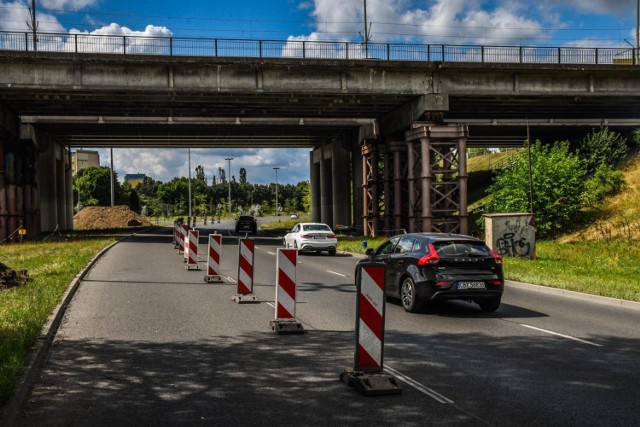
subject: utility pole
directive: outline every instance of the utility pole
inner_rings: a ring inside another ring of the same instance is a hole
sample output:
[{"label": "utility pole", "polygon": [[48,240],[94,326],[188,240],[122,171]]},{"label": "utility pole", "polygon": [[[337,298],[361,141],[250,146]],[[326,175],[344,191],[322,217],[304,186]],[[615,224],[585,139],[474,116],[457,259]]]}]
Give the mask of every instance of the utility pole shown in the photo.
[{"label": "utility pole", "polygon": [[113,152],[113,148],[110,148],[110,161],[111,165],[110,176],[111,202],[111,206],[112,208],[115,204],[114,185],[114,163]]},{"label": "utility pole", "polygon": [[364,18],[364,32],[361,34],[363,38],[365,50],[365,58],[369,58],[368,51],[368,41],[371,39],[370,30],[367,25],[367,1],[363,0]]},{"label": "utility pole", "polygon": [[278,195],[278,170],[281,168],[276,166],[272,168],[275,170],[275,187],[276,193],[275,191],[276,196],[276,200],[275,205],[276,216],[279,216],[279,212]]},{"label": "utility pole", "polygon": [[230,162],[235,158],[226,158],[224,159],[228,161],[228,171],[227,175],[228,185],[228,217],[230,220],[231,216],[231,179]]},{"label": "utility pole", "polygon": [[32,30],[33,34],[33,51],[37,50],[37,28],[36,9],[35,0],[31,0],[32,5],[30,9],[29,7],[30,18],[31,16],[31,22],[27,21],[27,26]]},{"label": "utility pole", "polygon": [[188,216],[189,220],[188,223],[190,223],[192,216],[192,198],[191,177],[191,159],[190,148],[188,148]]}]

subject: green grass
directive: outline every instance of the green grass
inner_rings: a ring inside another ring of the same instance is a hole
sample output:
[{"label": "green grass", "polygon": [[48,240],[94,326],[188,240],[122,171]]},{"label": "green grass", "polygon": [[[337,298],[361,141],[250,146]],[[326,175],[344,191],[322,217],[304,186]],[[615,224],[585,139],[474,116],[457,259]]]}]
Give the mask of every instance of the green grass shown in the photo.
[{"label": "green grass", "polygon": [[63,242],[33,243],[5,245],[0,245],[0,260],[11,269],[18,270],[26,269],[32,280],[23,286],[0,290],[0,406],[6,403],[22,372],[23,367],[31,349],[40,333],[42,327],[54,309],[60,302],[63,294],[73,279],[101,249],[112,243],[113,239],[100,239]]},{"label": "green grass", "polygon": [[555,241],[536,241],[536,258],[532,260],[516,258],[505,258],[504,263],[505,276],[507,279],[592,294],[640,302],[640,247],[637,242],[624,239],[617,239],[608,241],[584,241],[573,243],[562,243]]}]

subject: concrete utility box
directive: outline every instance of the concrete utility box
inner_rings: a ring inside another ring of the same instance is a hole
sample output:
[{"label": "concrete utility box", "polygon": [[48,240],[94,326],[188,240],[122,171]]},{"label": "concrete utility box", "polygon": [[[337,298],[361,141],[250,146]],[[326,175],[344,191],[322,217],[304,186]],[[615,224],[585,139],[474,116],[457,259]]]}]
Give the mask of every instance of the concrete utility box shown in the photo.
[{"label": "concrete utility box", "polygon": [[535,258],[535,235],[534,216],[530,213],[500,213],[498,214],[487,214],[483,215],[485,219],[485,240],[488,246],[501,256],[524,257]]}]

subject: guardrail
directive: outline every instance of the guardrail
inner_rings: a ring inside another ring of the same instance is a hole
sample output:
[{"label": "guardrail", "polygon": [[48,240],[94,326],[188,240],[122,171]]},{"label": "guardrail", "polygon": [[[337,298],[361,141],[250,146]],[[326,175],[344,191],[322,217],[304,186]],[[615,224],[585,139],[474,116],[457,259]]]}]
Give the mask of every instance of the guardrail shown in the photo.
[{"label": "guardrail", "polygon": [[289,40],[285,41],[269,40],[167,37],[149,37],[56,33],[38,33],[36,37],[30,32],[0,32],[0,50],[84,53],[102,53],[132,55],[223,57],[283,58],[344,60],[355,59],[370,59],[388,61],[406,61],[533,64],[601,64],[638,65],[638,52],[632,48],[591,48],[569,47],[444,45],[428,44],[372,43],[365,44],[354,42],[306,41]]}]

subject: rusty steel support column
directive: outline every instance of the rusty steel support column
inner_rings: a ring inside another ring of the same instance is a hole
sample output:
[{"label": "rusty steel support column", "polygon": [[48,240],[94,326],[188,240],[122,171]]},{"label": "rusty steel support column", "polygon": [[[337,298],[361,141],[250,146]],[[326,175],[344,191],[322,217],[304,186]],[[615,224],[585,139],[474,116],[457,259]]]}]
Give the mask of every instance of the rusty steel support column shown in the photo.
[{"label": "rusty steel support column", "polygon": [[363,209],[364,213],[363,220],[365,236],[375,237],[378,229],[379,212],[378,195],[378,157],[376,147],[372,142],[365,141],[362,147],[363,177]]},{"label": "rusty steel support column", "polygon": [[395,233],[400,233],[404,227],[403,220],[403,208],[405,204],[403,204],[403,188],[404,176],[406,176],[406,158],[404,160],[402,156],[406,157],[406,142],[392,142],[390,145],[390,151],[393,157],[393,216],[394,220],[393,225]]},{"label": "rusty steel support column", "polygon": [[380,197],[379,204],[381,214],[383,214],[383,225],[385,236],[392,232],[393,224],[393,215],[395,196],[394,198],[393,175],[393,167],[394,165],[390,151],[386,145],[381,146],[382,167],[382,197]]},{"label": "rusty steel support column", "polygon": [[409,185],[410,231],[462,232],[466,234],[468,230],[466,153],[467,126],[459,124],[414,123],[412,129],[406,132],[405,136],[407,143],[409,162]]}]

